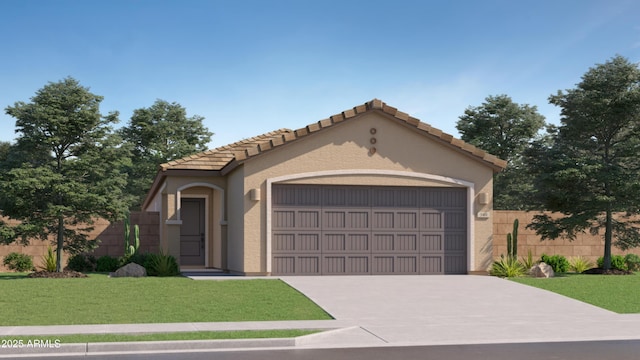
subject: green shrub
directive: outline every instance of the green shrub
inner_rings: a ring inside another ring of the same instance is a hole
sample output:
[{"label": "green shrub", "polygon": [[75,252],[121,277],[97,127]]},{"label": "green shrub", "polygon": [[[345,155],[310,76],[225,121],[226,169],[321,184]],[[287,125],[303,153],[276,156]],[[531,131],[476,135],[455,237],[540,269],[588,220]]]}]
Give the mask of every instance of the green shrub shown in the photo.
[{"label": "green shrub", "polygon": [[67,268],[74,271],[81,272],[90,272],[95,270],[96,260],[94,256],[86,254],[77,254],[70,257],[67,264]]},{"label": "green shrub", "polygon": [[[612,255],[611,258],[611,269],[624,270],[622,271],[627,270],[627,266],[624,257],[620,255]],[[597,263],[598,267],[602,268],[604,264],[604,258],[600,256],[597,260]]]},{"label": "green shrub", "polygon": [[635,272],[640,270],[640,256],[639,256],[635,254],[628,253],[624,258],[627,269],[627,270]]},{"label": "green shrub", "polygon": [[135,263],[144,267],[147,260],[147,258],[151,255],[147,253],[134,253],[133,255],[129,256],[124,256],[119,258],[119,266],[123,266],[130,263]]},{"label": "green shrub", "polygon": [[99,272],[112,272],[116,271],[119,267],[120,262],[118,258],[116,258],[106,255],[99,257],[96,262],[96,271]]},{"label": "green shrub", "polygon": [[529,269],[525,268],[516,258],[510,256],[508,257],[501,256],[501,259],[493,263],[490,271],[490,275],[494,276],[503,277],[516,277],[526,275]]},{"label": "green shrub", "polygon": [[524,267],[528,270],[530,270],[535,264],[533,260],[533,257],[531,249],[529,249],[527,253],[527,257],[522,257],[522,261],[521,262]]},{"label": "green shrub", "polygon": [[570,270],[577,273],[580,273],[593,267],[593,263],[591,262],[587,259],[581,256],[576,256],[578,257],[572,257],[570,260]]},{"label": "green shrub", "polygon": [[48,272],[55,272],[57,269],[57,260],[55,255],[51,246],[49,246],[47,252],[47,253],[43,258],[41,269]]},{"label": "green shrub", "polygon": [[555,273],[566,273],[569,269],[570,265],[568,260],[562,255],[557,255],[549,256],[544,253],[541,257],[541,261],[551,266]]},{"label": "green shrub", "polygon": [[2,263],[9,269],[18,272],[24,272],[31,271],[35,270],[33,263],[32,257],[28,255],[15,252],[12,252],[7,255]]},{"label": "green shrub", "polygon": [[179,268],[176,259],[172,256],[164,253],[162,251],[158,254],[149,254],[146,259],[144,266],[149,276],[175,276],[180,274]]}]

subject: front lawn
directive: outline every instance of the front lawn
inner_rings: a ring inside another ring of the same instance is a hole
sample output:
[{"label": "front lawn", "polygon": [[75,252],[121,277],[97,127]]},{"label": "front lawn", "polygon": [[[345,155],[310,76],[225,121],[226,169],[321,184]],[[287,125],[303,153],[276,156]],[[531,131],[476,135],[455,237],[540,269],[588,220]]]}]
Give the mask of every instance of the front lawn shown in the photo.
[{"label": "front lawn", "polygon": [[196,281],[182,277],[160,278],[155,277],[139,278],[110,278],[105,275],[93,274],[86,278],[62,279],[31,279],[19,274],[5,273],[0,275],[0,326],[51,325],[150,323],[248,321],[317,320],[332,319],[329,315],[303,295],[280,280],[269,279],[209,281]]},{"label": "front lawn", "polygon": [[640,313],[640,275],[636,273],[635,275],[594,275],[568,274],[553,278],[548,279],[523,277],[519,278],[511,278],[513,281],[547,290],[606,309],[619,313]]}]

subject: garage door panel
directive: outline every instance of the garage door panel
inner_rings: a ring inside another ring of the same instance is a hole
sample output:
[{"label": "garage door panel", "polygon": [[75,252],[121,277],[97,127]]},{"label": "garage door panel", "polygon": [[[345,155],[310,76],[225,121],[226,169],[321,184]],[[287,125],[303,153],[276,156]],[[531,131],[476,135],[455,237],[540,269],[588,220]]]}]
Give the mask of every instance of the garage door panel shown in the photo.
[{"label": "garage door panel", "polygon": [[429,234],[421,233],[420,250],[421,252],[430,253],[438,253],[442,252],[444,248],[443,243],[443,238],[442,234]]},{"label": "garage door panel", "polygon": [[420,214],[420,230],[424,231],[435,230],[439,230],[443,229],[442,213],[434,211],[422,211]]},{"label": "garage door panel", "polygon": [[328,211],[324,210],[323,213],[323,229],[346,229],[346,219],[347,215],[345,211]]},{"label": "garage door panel", "polygon": [[412,252],[416,253],[420,250],[419,239],[419,233],[395,233],[379,234],[373,234],[373,247],[372,249],[373,253],[396,253],[400,252],[403,253]]},{"label": "garage door panel", "polygon": [[348,272],[350,274],[366,274],[370,273],[370,268],[371,256],[367,255],[363,255],[359,256],[347,256]]},{"label": "garage door panel", "polygon": [[321,252],[320,241],[320,233],[274,233],[272,237],[273,246],[273,250],[279,253],[308,252]]},{"label": "garage door panel", "polygon": [[373,211],[372,228],[375,229],[393,229],[395,225],[395,215],[393,211]]},{"label": "garage door panel", "polygon": [[287,229],[296,227],[296,212],[293,210],[277,210],[279,211],[274,211],[272,216],[273,220],[273,225],[272,225],[274,229]]},{"label": "garage door panel", "polygon": [[305,255],[295,254],[297,255],[283,256],[274,256],[272,262],[273,272],[284,275],[320,275],[320,255]]},{"label": "garage door panel", "polygon": [[418,230],[418,213],[414,211],[399,211],[395,213],[396,221],[396,229]]},{"label": "garage door panel", "polygon": [[446,234],[444,243],[446,247],[444,247],[446,252],[464,252],[466,248],[466,235],[463,233],[456,234]]},{"label": "garage door panel", "polygon": [[466,256],[462,255],[445,255],[445,260],[444,265],[445,263],[444,274],[466,274]]},{"label": "garage door panel", "polygon": [[372,261],[373,259],[373,265],[372,274],[392,274],[394,269],[394,256],[390,255],[383,256],[379,255],[374,255]]},{"label": "garage door panel", "polygon": [[373,210],[373,220],[372,229],[393,229],[394,231],[411,230],[418,230],[419,220],[418,222],[419,215],[417,211],[402,210],[396,211],[383,211]]},{"label": "garage door panel", "polygon": [[346,260],[346,256],[323,256],[323,274],[328,275],[343,275],[347,273]]},{"label": "garage door panel", "polygon": [[373,255],[373,263],[374,267],[372,273],[375,274],[419,274],[419,255],[408,255]]},{"label": "garage door panel", "polygon": [[295,242],[296,234],[292,233],[287,234],[285,233],[274,233],[272,236],[272,244],[274,252],[290,252],[296,250]]},{"label": "garage door panel", "polygon": [[342,233],[326,232],[321,236],[323,237],[322,246],[322,251],[328,253],[341,253],[345,252],[356,253],[361,252],[366,253],[370,253],[370,239],[371,237],[369,233],[358,232]]},{"label": "garage door panel", "polygon": [[466,229],[466,216],[465,212],[461,211],[449,211],[445,213],[445,218],[444,225],[445,229],[450,230],[462,230]]},{"label": "garage door panel", "polygon": [[286,275],[284,274],[295,274],[296,267],[295,266],[296,257],[298,257],[294,255],[286,256],[282,256],[274,256],[272,262],[272,272],[274,273]]},{"label": "garage door panel", "polygon": [[303,229],[307,228],[316,229],[320,229],[320,211],[299,211],[297,217],[298,221],[297,224],[297,228]]},{"label": "garage door panel", "polygon": [[347,212],[347,224],[350,229],[369,229],[371,226],[370,222],[371,214],[370,210],[352,210]]},{"label": "garage door panel", "polygon": [[288,191],[279,191],[281,206],[274,201],[272,226],[273,274],[424,274],[465,273],[467,269],[467,234],[466,189],[456,188],[414,188],[363,186],[340,186],[274,185],[274,189],[291,187]]},{"label": "garage door panel", "polygon": [[422,255],[421,258],[421,271],[419,271],[423,274],[442,274],[444,271],[442,264],[443,264],[443,256],[429,255]]},{"label": "garage door panel", "polygon": [[343,275],[366,274],[370,273],[369,265],[370,263],[370,255],[325,255],[323,258],[323,275]]}]

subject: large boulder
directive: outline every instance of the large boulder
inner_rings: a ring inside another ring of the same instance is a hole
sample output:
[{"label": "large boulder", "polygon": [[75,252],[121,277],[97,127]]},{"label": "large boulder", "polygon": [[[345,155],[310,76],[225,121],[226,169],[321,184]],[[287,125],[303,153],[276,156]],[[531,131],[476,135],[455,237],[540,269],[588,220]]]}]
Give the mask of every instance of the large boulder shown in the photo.
[{"label": "large boulder", "polygon": [[113,277],[143,277],[147,276],[146,269],[142,266],[138,264],[134,263],[129,263],[118,269],[110,275]]},{"label": "large boulder", "polygon": [[543,262],[541,262],[536,265],[533,266],[530,271],[531,275],[538,278],[547,278],[554,277],[554,272],[553,268],[549,265]]}]

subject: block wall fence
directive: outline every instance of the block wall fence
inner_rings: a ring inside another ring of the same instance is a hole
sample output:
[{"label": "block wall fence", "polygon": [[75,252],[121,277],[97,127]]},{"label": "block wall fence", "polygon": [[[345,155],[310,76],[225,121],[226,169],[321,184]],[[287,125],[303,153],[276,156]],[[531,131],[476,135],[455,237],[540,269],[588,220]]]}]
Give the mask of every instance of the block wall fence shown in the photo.
[{"label": "block wall fence", "polygon": [[[536,261],[542,254],[553,255],[559,254],[568,257],[581,256],[595,262],[597,258],[603,255],[604,241],[602,235],[592,235],[588,233],[579,234],[576,240],[572,241],[562,239],[541,241],[534,231],[525,228],[537,212],[511,211],[495,210],[493,214],[493,247],[492,254],[494,258],[499,258],[501,254],[507,254],[506,236],[513,230],[513,223],[514,219],[519,219],[518,256],[526,256],[529,249]],[[95,230],[89,234],[91,239],[100,239],[100,244],[93,254],[96,258],[106,254],[115,257],[122,256],[124,251],[124,222],[118,222],[112,224],[105,220],[100,220],[95,223]],[[141,252],[159,252],[159,212],[137,212],[130,215],[131,227],[137,223],[140,227]],[[42,262],[42,258],[46,253],[51,241],[32,241],[30,246],[12,245],[0,245],[0,259],[3,260],[6,255],[12,252],[24,253],[33,257],[34,265],[39,266]],[[623,251],[613,247],[612,252],[616,254],[634,253],[640,255],[640,248]],[[0,260],[0,271],[8,271],[6,270]]]},{"label": "block wall fence", "polygon": [[[568,258],[572,257],[581,256],[590,260],[595,264],[597,258],[603,256],[604,248],[604,243],[603,232],[597,235],[591,235],[589,232],[578,234],[575,240],[571,241],[564,239],[549,240],[541,241],[540,237],[532,230],[525,228],[533,219],[538,212],[510,211],[495,210],[493,213],[493,258],[499,258],[501,254],[507,255],[507,244],[506,239],[508,233],[512,232],[514,219],[519,219],[518,238],[518,257],[527,256],[528,250],[531,250],[534,260],[538,260],[542,254],[553,255],[563,255]],[[620,255],[631,253],[640,255],[640,248],[623,251],[613,246],[612,253]]]},{"label": "block wall fence", "polygon": [[[124,252],[124,221],[111,223],[106,220],[101,219],[94,222],[94,230],[89,233],[89,239],[99,239],[100,243],[98,248],[94,250],[93,255],[97,258],[104,255],[116,257],[122,256]],[[140,250],[143,252],[159,252],[159,212],[133,212],[130,214],[131,234],[133,239],[133,227],[136,223],[140,228]],[[24,253],[33,257],[34,266],[39,267],[42,263],[42,259],[50,245],[55,249],[53,237],[46,241],[37,240],[33,240],[29,246],[23,246],[14,244],[10,245],[0,245],[0,271],[7,271],[2,261],[6,255],[12,252]],[[10,224],[13,222],[7,219],[2,219]],[[67,256],[62,260],[66,265]]]}]

